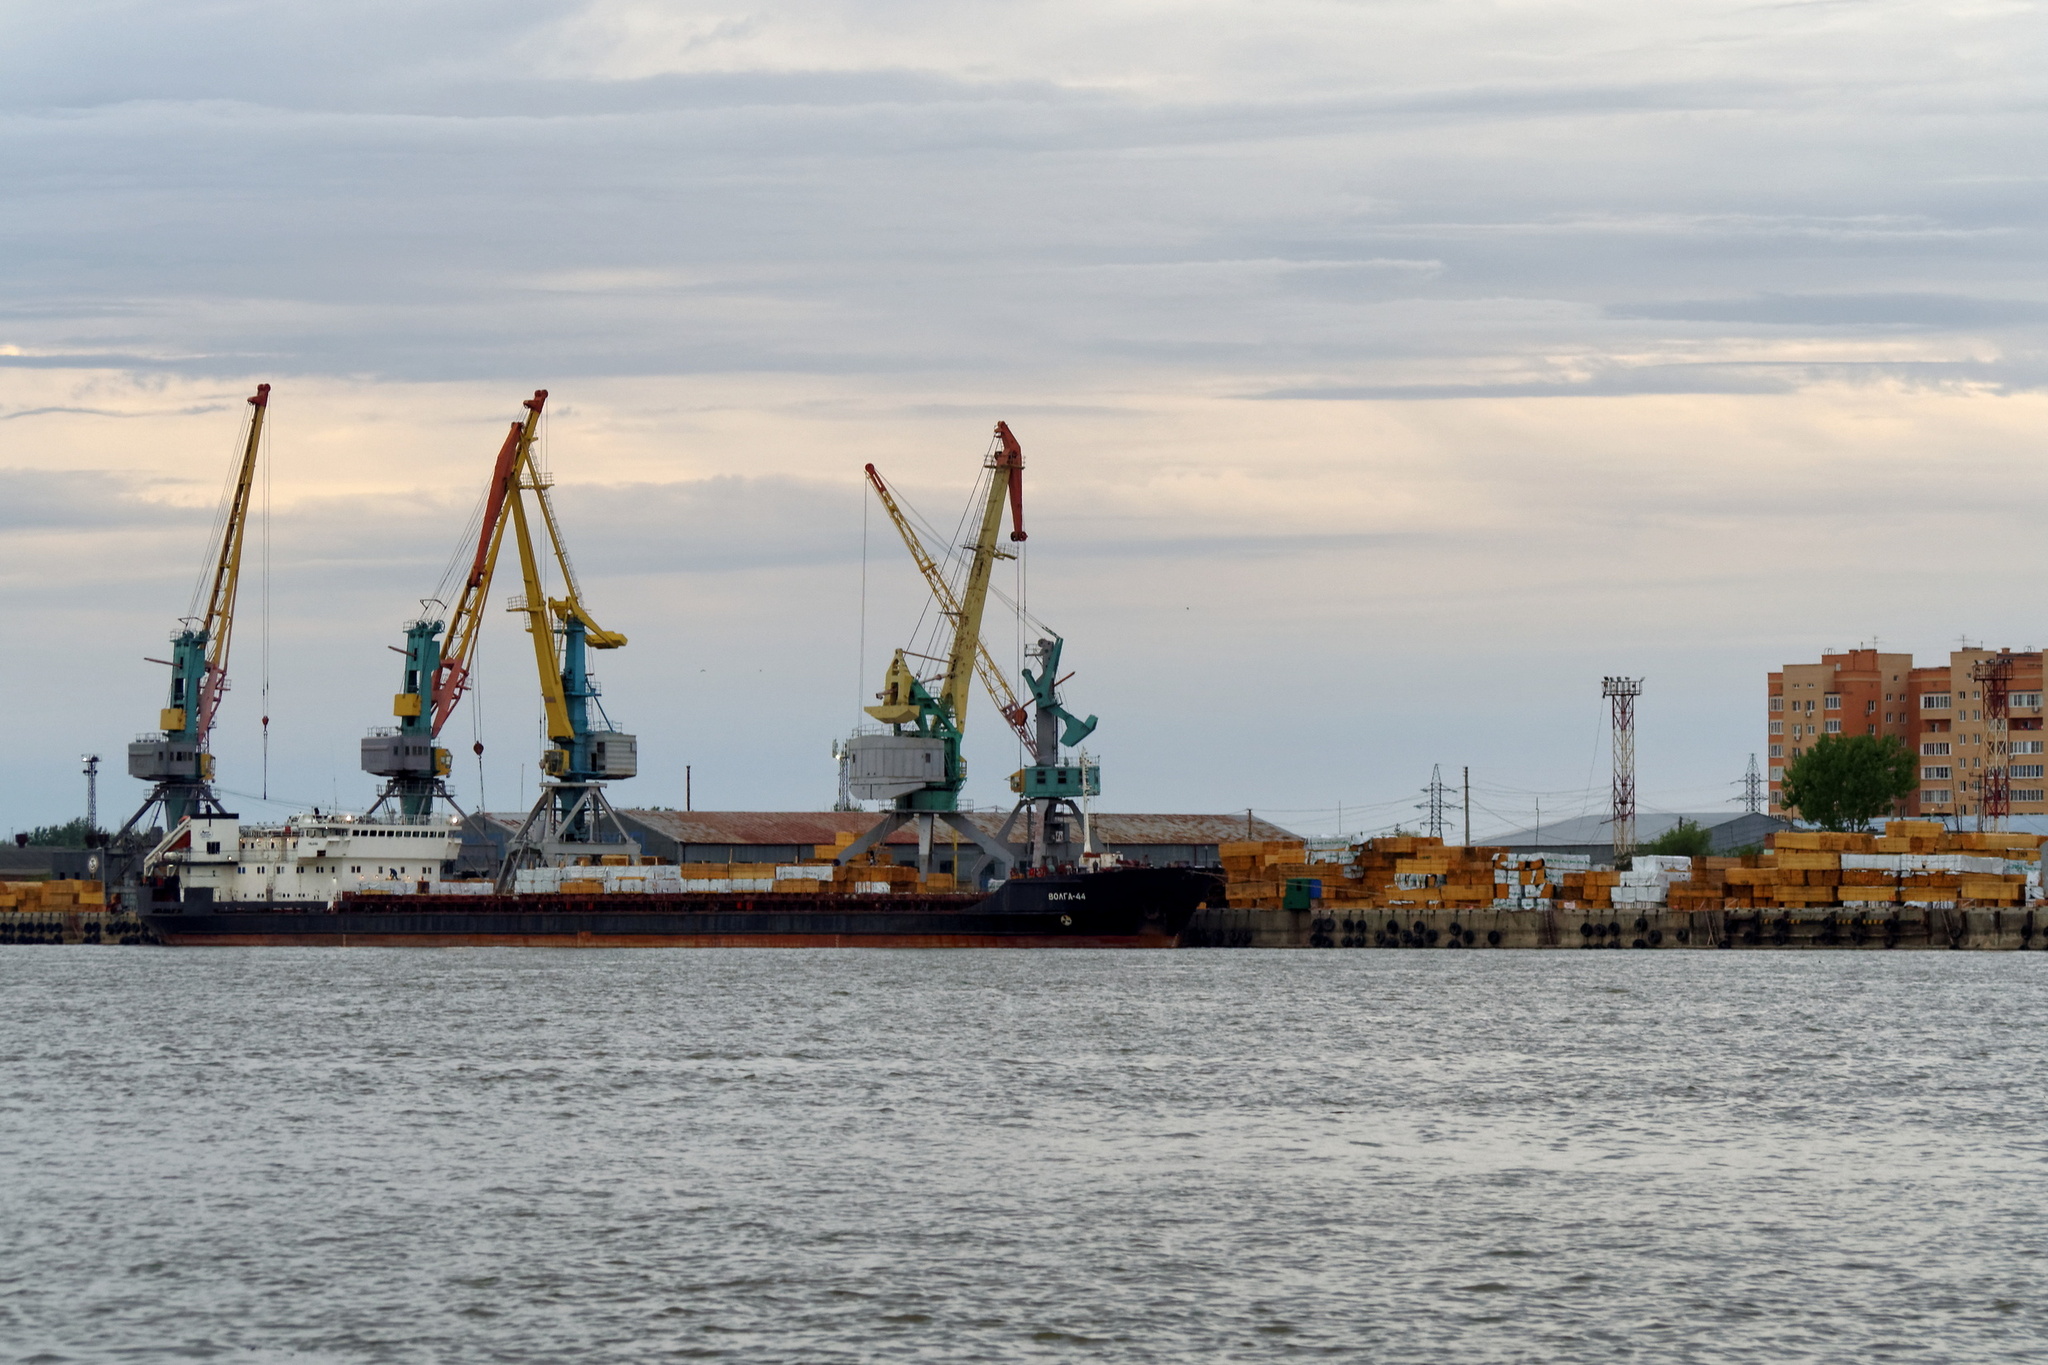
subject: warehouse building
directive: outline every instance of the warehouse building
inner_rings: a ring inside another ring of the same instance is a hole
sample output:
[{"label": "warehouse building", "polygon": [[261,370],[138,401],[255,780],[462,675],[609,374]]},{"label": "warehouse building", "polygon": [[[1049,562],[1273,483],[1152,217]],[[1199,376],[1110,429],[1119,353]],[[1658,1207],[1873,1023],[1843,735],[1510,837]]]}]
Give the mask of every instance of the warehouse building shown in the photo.
[{"label": "warehouse building", "polygon": [[[1608,815],[1586,815],[1561,819],[1477,841],[1489,846],[1504,847],[1515,854],[1568,854],[1588,857],[1594,866],[1611,865],[1613,858],[1612,824]],[[1638,813],[1636,827],[1638,846],[1649,843],[1684,821],[1699,826],[1709,834],[1711,853],[1722,856],[1738,849],[1761,847],[1768,835],[1795,827],[1791,821],[1777,816],[1720,811],[1683,813],[1665,812]]]}]

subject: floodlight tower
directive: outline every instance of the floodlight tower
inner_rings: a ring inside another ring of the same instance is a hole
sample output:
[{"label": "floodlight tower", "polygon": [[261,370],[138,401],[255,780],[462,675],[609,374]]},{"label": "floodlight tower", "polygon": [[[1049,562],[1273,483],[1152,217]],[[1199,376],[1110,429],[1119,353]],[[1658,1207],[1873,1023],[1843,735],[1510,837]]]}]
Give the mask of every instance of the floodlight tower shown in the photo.
[{"label": "floodlight tower", "polygon": [[1603,681],[1603,696],[1610,701],[1612,720],[1612,747],[1613,767],[1611,820],[1614,858],[1618,862],[1633,852],[1635,842],[1636,800],[1634,749],[1634,711],[1636,698],[1640,696],[1644,680],[1607,676]]},{"label": "floodlight tower", "polygon": [[83,774],[86,778],[87,792],[86,831],[89,846],[98,829],[97,816],[96,784],[100,761],[100,756],[95,753],[82,756]]}]

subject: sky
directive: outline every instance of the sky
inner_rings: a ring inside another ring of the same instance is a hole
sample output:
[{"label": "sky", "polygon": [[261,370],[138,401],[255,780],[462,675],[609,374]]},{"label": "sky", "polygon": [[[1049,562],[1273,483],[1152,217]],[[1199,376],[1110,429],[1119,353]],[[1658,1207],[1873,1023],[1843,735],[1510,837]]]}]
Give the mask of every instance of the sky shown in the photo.
[{"label": "sky", "polygon": [[[1355,2],[664,3],[0,2],[0,570],[12,645],[0,659],[15,774],[0,787],[0,823],[17,830],[83,813],[82,753],[102,753],[101,823],[117,824],[144,796],[120,757],[163,704],[162,644],[187,609],[248,393],[274,385],[261,517],[215,747],[228,803],[252,820],[371,800],[356,741],[388,717],[403,626],[442,575],[520,399],[550,390],[544,449],[588,606],[631,644],[597,660],[612,720],[640,736],[643,771],[616,798],[702,809],[824,809],[836,791],[831,753],[925,608],[921,584],[861,480],[872,461],[931,523],[954,525],[999,418],[1025,446],[1028,606],[1065,637],[1069,708],[1097,716],[1104,810],[1258,812],[1309,835],[1413,827],[1432,768],[1472,783],[1474,835],[1605,807],[1609,775],[1602,676],[1642,677],[1637,778],[1644,810],[1729,810],[1763,737],[1765,672],[1863,642],[1939,658],[1958,643],[2042,644],[2048,296],[2042,270],[2044,27],[2039,3]],[[539,693],[517,621],[492,612],[471,700],[450,724],[458,796],[508,810],[533,799]],[[1017,752],[980,697],[969,714],[970,799],[1001,803]],[[992,613],[990,645],[1014,666],[1015,628]]]}]

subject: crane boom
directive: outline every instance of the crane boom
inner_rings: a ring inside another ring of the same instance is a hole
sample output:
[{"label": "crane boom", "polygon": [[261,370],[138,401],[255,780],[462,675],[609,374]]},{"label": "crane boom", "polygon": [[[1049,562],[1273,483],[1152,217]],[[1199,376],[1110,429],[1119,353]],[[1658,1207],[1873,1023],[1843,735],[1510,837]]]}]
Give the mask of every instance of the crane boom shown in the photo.
[{"label": "crane boom", "polygon": [[539,565],[521,491],[537,486],[539,478],[530,461],[533,432],[546,395],[542,390],[524,404],[530,412],[518,444],[514,485],[509,503],[511,523],[519,555],[524,592],[509,605],[513,612],[525,614],[535,653],[549,738],[558,742],[575,734],[569,717],[552,627],[548,614],[549,603],[541,583]]},{"label": "crane boom", "polygon": [[981,624],[997,552],[996,539],[1005,500],[1011,502],[1015,528],[1010,537],[1013,542],[1026,539],[1022,524],[1021,497],[1022,450],[1005,422],[999,421],[995,428],[996,445],[985,466],[996,473],[991,477],[978,533],[971,547],[973,555],[959,603],[956,627],[938,700],[950,713],[953,725],[963,731],[970,678],[981,642]]},{"label": "crane boom", "polygon": [[250,497],[267,408],[270,385],[264,382],[247,402],[253,409],[248,435],[229,500],[223,534],[200,631],[208,644],[195,727],[198,745],[203,748],[211,731],[220,700],[227,686],[227,670]]},{"label": "crane boom", "polygon": [[528,423],[538,421],[538,409],[533,409],[525,423],[513,422],[497,456],[486,495],[473,564],[449,619],[447,643],[431,681],[432,733],[437,736],[469,687],[471,667],[483,615],[486,608],[505,525],[504,513],[516,471],[518,454]]},{"label": "crane boom", "polygon": [[[867,464],[866,473],[881,502],[944,613],[958,620],[961,610],[959,600],[873,464]],[[1027,713],[1004,678],[985,642],[976,636],[975,668],[994,704],[1021,741],[1029,745],[1032,739]]]}]

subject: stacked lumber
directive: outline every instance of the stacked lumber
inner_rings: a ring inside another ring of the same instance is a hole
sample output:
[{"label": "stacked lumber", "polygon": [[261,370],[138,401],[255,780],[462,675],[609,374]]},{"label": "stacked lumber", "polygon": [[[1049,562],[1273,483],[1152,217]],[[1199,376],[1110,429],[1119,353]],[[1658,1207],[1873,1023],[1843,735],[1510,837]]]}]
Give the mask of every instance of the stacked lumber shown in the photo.
[{"label": "stacked lumber", "polygon": [[[1219,845],[1219,860],[1225,873],[1227,902],[1233,907],[1279,909],[1284,893],[1285,876],[1282,868],[1307,866],[1308,862],[1306,844],[1301,841],[1272,840],[1231,842]],[[1320,878],[1326,868],[1320,865],[1313,876]]]},{"label": "stacked lumber", "polygon": [[[1310,850],[1303,841],[1252,841],[1223,844],[1218,851],[1226,876],[1226,894],[1231,908],[1271,909],[1429,907],[1477,907],[1491,905],[1498,896],[1496,863],[1506,854],[1500,848],[1447,846],[1442,839],[1424,836],[1386,836],[1367,840],[1343,850]],[[1294,887],[1296,904],[1289,906],[1289,886]]]},{"label": "stacked lumber", "polygon": [[1951,832],[1932,821],[1892,821],[1883,834],[1786,832],[1775,835],[1764,854],[1739,860],[1703,858],[1689,881],[1671,886],[1669,903],[1672,910],[1764,910],[1849,909],[1898,904],[1921,906],[2019,906],[2038,893],[2042,835]]},{"label": "stacked lumber", "polygon": [[42,881],[0,882],[0,912],[33,914],[104,908],[105,899],[103,882],[95,880],[50,880]]},{"label": "stacked lumber", "polygon": [[1556,898],[1569,908],[1589,908],[1608,909],[1614,904],[1614,893],[1619,888],[1621,874],[1610,870],[1591,870],[1582,872],[1566,872],[1561,879]]},{"label": "stacked lumber", "polygon": [[1500,848],[1454,846],[1424,835],[1373,838],[1341,850],[1312,849],[1302,841],[1250,841],[1220,846],[1230,908],[1246,909],[1374,909],[1617,910],[1656,906],[1676,912],[1861,907],[1896,904],[1928,906],[2018,906],[2039,898],[2043,837],[2026,833],[1954,833],[1931,821],[1893,821],[1882,834],[1780,833],[1760,856],[1691,858],[1639,856],[1628,872],[1585,869],[1583,860],[1517,855]]}]

